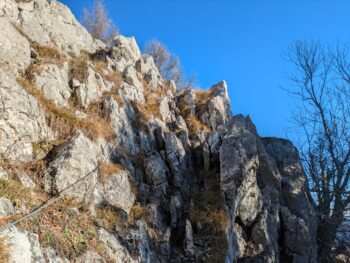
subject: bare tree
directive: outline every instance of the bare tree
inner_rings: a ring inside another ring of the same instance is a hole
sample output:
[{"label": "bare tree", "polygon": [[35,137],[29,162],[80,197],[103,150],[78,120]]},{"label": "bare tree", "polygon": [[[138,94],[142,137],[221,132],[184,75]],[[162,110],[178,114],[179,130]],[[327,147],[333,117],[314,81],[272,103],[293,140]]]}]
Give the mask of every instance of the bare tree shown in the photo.
[{"label": "bare tree", "polygon": [[338,45],[334,47],[324,47],[321,43],[310,41],[304,42],[298,41],[290,50],[288,58],[295,67],[295,73],[290,79],[295,83],[294,88],[287,90],[300,99],[300,106],[294,114],[294,119],[301,132],[299,138],[301,142],[299,149],[308,179],[310,192],[309,197],[317,212],[320,221],[318,233],[319,262],[330,262],[331,251],[339,226],[345,221],[346,209],[350,203],[350,186],[349,182],[350,174],[350,63],[349,50],[346,45]]},{"label": "bare tree", "polygon": [[185,78],[183,71],[181,67],[179,58],[173,54],[168,50],[166,46],[157,40],[153,39],[145,44],[145,53],[152,56],[156,65],[164,79],[170,80],[174,80],[178,88],[182,89],[183,88],[190,88],[195,81],[194,75],[189,78]]},{"label": "bare tree", "polygon": [[89,31],[93,38],[101,40],[107,44],[110,44],[114,38],[118,33],[118,29],[113,23],[109,16],[108,12],[104,4],[104,0],[95,0],[91,8],[85,8],[83,16],[82,23],[87,29]]}]

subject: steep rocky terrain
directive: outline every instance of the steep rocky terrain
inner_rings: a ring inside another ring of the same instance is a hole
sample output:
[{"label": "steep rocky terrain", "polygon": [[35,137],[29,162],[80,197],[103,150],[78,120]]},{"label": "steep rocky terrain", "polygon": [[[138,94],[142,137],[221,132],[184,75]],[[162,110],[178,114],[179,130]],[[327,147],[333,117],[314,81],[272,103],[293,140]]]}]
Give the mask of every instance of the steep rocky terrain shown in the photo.
[{"label": "steep rocky terrain", "polygon": [[[163,80],[151,57],[142,54],[134,38],[118,35],[110,48],[93,39],[77,21],[67,7],[56,1],[36,0],[0,0],[0,213],[1,219],[0,262],[192,262],[317,262],[317,217],[308,199],[306,179],[296,150],[288,140],[273,138],[260,138],[250,117],[232,116],[225,81],[218,83],[207,90],[193,90],[177,91],[175,82]],[[7,224],[29,213],[48,200],[55,201],[15,225]]]}]

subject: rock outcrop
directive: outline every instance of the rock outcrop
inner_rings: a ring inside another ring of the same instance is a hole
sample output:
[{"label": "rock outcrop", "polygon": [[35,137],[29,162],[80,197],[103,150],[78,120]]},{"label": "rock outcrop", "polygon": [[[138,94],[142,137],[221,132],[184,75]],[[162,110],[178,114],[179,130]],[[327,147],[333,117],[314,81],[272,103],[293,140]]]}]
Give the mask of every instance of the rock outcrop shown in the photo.
[{"label": "rock outcrop", "polygon": [[219,82],[207,90],[177,90],[174,82],[163,79],[150,56],[142,55],[135,39],[119,35],[109,47],[94,39],[77,21],[67,7],[57,1],[35,0],[22,1],[0,0],[0,220],[3,226],[53,198],[55,202],[15,226],[1,228],[0,250],[8,247],[6,262],[22,263],[31,262],[160,262],[296,262],[300,263],[317,262],[317,217],[307,195],[307,182],[296,148],[287,140],[275,138],[260,138],[250,118],[232,114],[225,81]]}]

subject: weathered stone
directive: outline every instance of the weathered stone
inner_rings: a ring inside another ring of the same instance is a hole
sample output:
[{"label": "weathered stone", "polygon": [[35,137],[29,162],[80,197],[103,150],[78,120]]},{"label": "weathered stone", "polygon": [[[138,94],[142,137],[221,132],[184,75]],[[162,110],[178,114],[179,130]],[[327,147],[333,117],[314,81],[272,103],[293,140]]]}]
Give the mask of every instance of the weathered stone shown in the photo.
[{"label": "weathered stone", "polygon": [[70,262],[66,259],[62,259],[61,257],[59,257],[57,253],[53,248],[49,247],[46,247],[42,249],[43,252],[47,263],[68,263]]},{"label": "weathered stone", "polygon": [[78,263],[106,263],[105,259],[101,257],[101,256],[96,253],[88,251],[89,252],[87,252],[78,258],[77,258],[75,262]]},{"label": "weathered stone", "polygon": [[4,17],[0,17],[1,30],[0,33],[0,68],[6,69],[14,74],[23,73],[30,63],[30,44],[27,39],[18,32],[14,25],[12,25],[8,18]]},{"label": "weathered stone", "polygon": [[66,63],[61,67],[54,64],[45,64],[40,66],[40,71],[34,75],[33,79],[36,86],[42,90],[46,98],[52,100],[59,106],[68,108],[69,106],[68,101],[72,94],[72,90],[70,88],[68,84],[69,80],[68,71],[68,64]]},{"label": "weathered stone", "polygon": [[166,97],[162,97],[159,102],[159,108],[160,114],[162,118],[163,121],[165,121],[169,119],[170,115],[169,105],[168,98]]},{"label": "weathered stone", "polygon": [[112,53],[111,58],[115,61],[116,69],[116,70],[120,72],[124,72],[125,68],[130,65],[132,65],[141,57],[141,53],[134,37],[132,37],[128,38],[121,35],[118,35],[114,40],[112,48]]},{"label": "weathered stone", "polygon": [[121,245],[116,238],[116,237],[109,233],[105,230],[101,228],[101,229],[98,230],[97,235],[98,240],[103,243],[107,253],[109,257],[113,258],[115,263],[131,263],[135,262],[136,263],[137,261],[131,258],[126,248]]},{"label": "weathered stone", "polygon": [[21,171],[17,173],[16,174],[16,175],[19,180],[23,186],[27,188],[32,189],[36,187],[36,185],[33,181],[25,172]]},{"label": "weathered stone", "polygon": [[38,238],[37,234],[32,234],[25,231],[21,231],[14,227],[9,228],[11,229],[7,229],[0,234],[5,237],[5,244],[9,247],[10,255],[10,263],[21,263],[25,262],[32,263],[44,263],[45,261],[41,249]]},{"label": "weathered stone", "polygon": [[83,107],[87,107],[91,102],[95,101],[101,97],[103,93],[103,92],[110,91],[112,87],[111,83],[109,83],[103,79],[101,75],[100,74],[95,72],[92,68],[88,67],[88,76],[85,82],[86,83],[81,83],[77,80],[73,78],[72,84],[79,102],[79,104],[83,106]]},{"label": "weathered stone", "polygon": [[129,214],[131,208],[134,202],[134,196],[131,191],[130,183],[128,177],[128,173],[126,170],[122,170],[117,174],[113,174],[108,177],[105,181],[101,183],[102,192],[103,198],[107,204],[123,210],[128,214]]},{"label": "weathered stone", "polygon": [[127,83],[132,86],[137,88],[138,89],[142,89],[143,91],[143,87],[142,84],[138,78],[136,69],[132,66],[127,66],[124,72],[124,78]]},{"label": "weathered stone", "polygon": [[15,78],[0,68],[0,150],[0,154],[4,154],[6,159],[21,160],[28,160],[32,155],[32,143],[48,140],[52,139],[52,133],[46,123],[45,117],[43,112],[40,108],[35,98],[27,93],[16,81]]},{"label": "weathered stone", "polygon": [[2,197],[0,199],[0,217],[2,217],[10,215],[15,213],[15,210],[12,203],[9,199]]},{"label": "weathered stone", "polygon": [[34,0],[27,3],[23,2],[18,4],[18,8],[19,12],[17,17],[10,17],[32,41],[35,41],[42,45],[55,45],[59,48],[67,52],[71,52],[78,53],[82,50],[92,52],[94,49],[94,43],[92,37],[87,31],[75,18],[69,9],[64,5],[57,1]]},{"label": "weathered stone", "polygon": [[74,186],[67,190],[64,194],[69,197],[74,198],[78,201],[90,201],[97,181],[97,163],[100,158],[102,161],[103,154],[98,144],[91,142],[83,133],[79,132],[67,142],[56,150],[55,158],[49,165],[44,177],[44,181],[45,189],[50,192],[55,194],[74,184]]}]

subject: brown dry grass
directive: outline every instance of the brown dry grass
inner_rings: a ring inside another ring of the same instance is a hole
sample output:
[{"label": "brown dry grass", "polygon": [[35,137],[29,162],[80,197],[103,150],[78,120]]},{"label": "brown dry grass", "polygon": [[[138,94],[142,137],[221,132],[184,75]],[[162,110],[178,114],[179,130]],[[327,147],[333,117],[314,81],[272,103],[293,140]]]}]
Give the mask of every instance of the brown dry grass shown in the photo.
[{"label": "brown dry grass", "polygon": [[10,251],[8,246],[6,245],[5,238],[1,236],[0,237],[0,263],[5,263],[9,262]]},{"label": "brown dry grass", "polygon": [[[61,199],[49,207],[44,211],[34,218],[21,222],[19,226],[31,232],[37,233],[39,236],[40,243],[45,246],[51,247],[57,251],[60,256],[73,260],[88,250],[97,251],[99,244],[96,237],[96,228],[91,214],[80,204],[68,199]],[[79,213],[74,212],[73,209],[78,209]]]},{"label": "brown dry grass", "polygon": [[216,234],[221,232],[228,228],[230,223],[229,220],[228,215],[222,210],[209,207],[203,209],[203,207],[195,207],[191,209],[191,217],[193,220],[201,222],[204,227],[208,233],[209,234]]},{"label": "brown dry grass", "polygon": [[76,79],[81,83],[85,83],[87,78],[88,78],[88,56],[85,52],[78,57],[73,57],[70,62],[69,64],[70,74],[70,79]]},{"label": "brown dry grass", "polygon": [[62,66],[66,58],[57,48],[53,47],[40,45],[36,43],[33,43],[32,46],[37,53],[37,55],[36,60],[40,63],[50,63]]},{"label": "brown dry grass", "polygon": [[123,82],[123,78],[122,74],[116,71],[114,72],[110,72],[112,71],[108,70],[107,62],[106,62],[102,60],[98,60],[94,59],[96,60],[92,60],[93,68],[96,72],[100,74],[104,79],[112,83],[113,83],[115,89],[118,89],[122,83]]},{"label": "brown dry grass", "polygon": [[79,118],[71,110],[58,107],[54,102],[46,98],[41,90],[31,83],[26,79],[22,77],[18,77],[17,81],[27,92],[36,98],[38,102],[45,110],[45,115],[48,123],[50,127],[57,131],[62,138],[66,138],[74,133],[78,129],[83,131],[86,135],[92,139],[103,137],[107,139],[111,139],[114,138],[114,133],[110,127],[108,121],[104,119],[97,117],[90,117],[85,119]]},{"label": "brown dry grass", "polygon": [[41,203],[41,199],[40,195],[37,195],[37,194],[30,191],[24,187],[22,185],[14,176],[10,175],[8,180],[0,180],[0,196],[1,196],[8,199],[12,201],[12,202],[16,208],[20,208],[23,204],[27,207],[32,207]]},{"label": "brown dry grass", "polygon": [[186,118],[186,123],[189,129],[190,133],[191,134],[193,135],[201,131],[202,131],[207,134],[209,134],[211,131],[211,129],[206,125],[199,121],[197,117],[195,116],[188,116],[190,117]]},{"label": "brown dry grass", "polygon": [[128,222],[134,222],[141,219],[146,221],[146,222],[148,221],[150,216],[150,212],[148,208],[140,205],[141,204],[135,204],[131,209],[128,218]]},{"label": "brown dry grass", "polygon": [[208,110],[208,104],[212,96],[211,90],[195,90],[196,97],[195,101],[196,105],[196,111],[199,116],[200,116],[205,112]]},{"label": "brown dry grass", "polygon": [[159,108],[159,98],[164,95],[163,94],[160,89],[156,89],[151,91],[147,90],[144,91],[145,104],[141,104],[134,101],[133,105],[139,115],[140,115],[141,119],[147,121],[151,119],[152,117],[161,118],[161,116]]},{"label": "brown dry grass", "polygon": [[190,218],[192,222],[199,222],[203,226],[194,234],[198,237],[207,240],[205,246],[211,249],[213,253],[207,262],[214,263],[224,262],[226,251],[228,246],[225,233],[230,225],[230,217],[225,211],[223,205],[223,201],[220,194],[220,185],[217,177],[218,175],[218,171],[201,171],[199,176],[213,182],[208,185],[208,189],[202,193],[202,191],[198,192],[193,195],[190,210]]},{"label": "brown dry grass", "polygon": [[99,178],[102,182],[106,182],[109,176],[120,173],[121,171],[125,171],[125,167],[120,164],[110,163],[100,163],[99,166]]},{"label": "brown dry grass", "polygon": [[102,226],[106,229],[111,233],[115,233],[116,231],[116,225],[118,228],[119,232],[122,236],[126,236],[128,232],[127,225],[127,221],[126,216],[123,216],[121,211],[111,206],[107,205],[104,206],[96,207],[96,211],[97,217],[102,222]]}]

